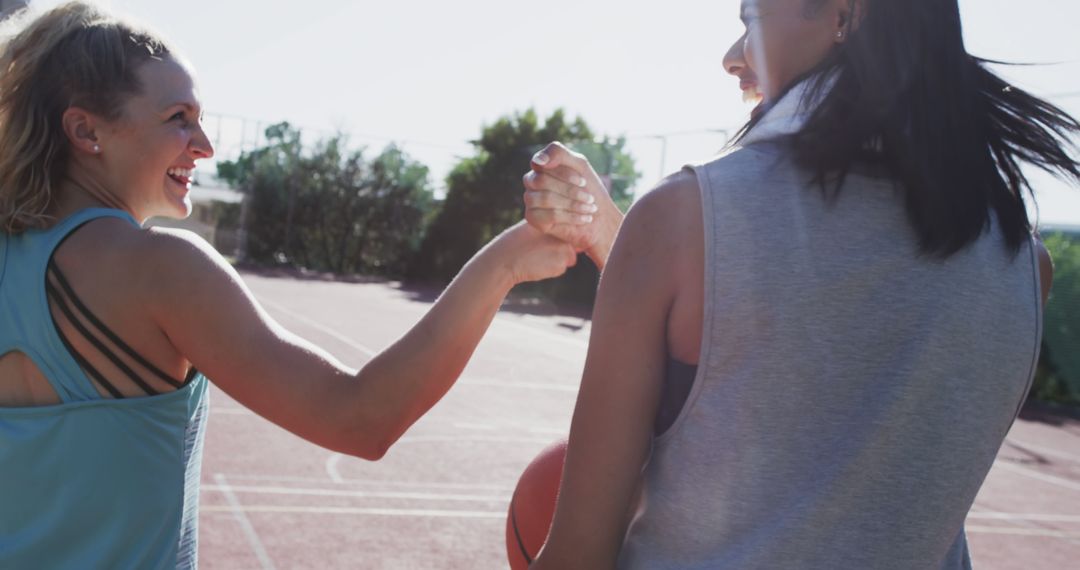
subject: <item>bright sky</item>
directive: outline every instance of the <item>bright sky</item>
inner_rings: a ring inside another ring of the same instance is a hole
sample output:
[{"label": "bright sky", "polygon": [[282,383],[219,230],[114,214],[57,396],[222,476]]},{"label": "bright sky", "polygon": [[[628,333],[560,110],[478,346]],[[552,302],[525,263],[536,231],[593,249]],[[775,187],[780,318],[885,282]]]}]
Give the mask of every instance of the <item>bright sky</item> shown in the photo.
[{"label": "bright sky", "polygon": [[[737,0],[676,0],[637,2],[606,0],[548,0],[542,3],[507,0],[328,0],[239,2],[232,0],[188,0],[181,3],[152,0],[110,0],[106,5],[142,20],[164,33],[195,64],[208,117],[206,128],[218,141],[219,158],[234,158],[242,143],[253,144],[257,126],[285,120],[308,128],[312,139],[338,129],[350,134],[353,144],[378,150],[389,140],[399,141],[410,154],[431,167],[436,188],[459,156],[471,154],[469,140],[478,137],[481,127],[506,114],[534,107],[545,116],[560,106],[583,118],[600,134],[627,135],[643,176],[639,195],[663,176],[686,163],[707,158],[725,142],[723,135],[703,131],[736,127],[748,118],[736,82],[722,71],[721,57],[741,32]],[[1080,44],[1073,35],[1080,18],[1080,2],[1073,0],[960,0],[969,50],[979,56],[1016,62],[1054,64],[1003,70],[1008,78],[1080,116]],[[1042,222],[1080,225],[1080,190],[1036,174]],[[670,134],[665,157],[660,140],[648,136]],[[59,0],[32,0],[32,5],[45,9]],[[245,135],[241,119],[217,119],[215,115],[249,118]]]}]

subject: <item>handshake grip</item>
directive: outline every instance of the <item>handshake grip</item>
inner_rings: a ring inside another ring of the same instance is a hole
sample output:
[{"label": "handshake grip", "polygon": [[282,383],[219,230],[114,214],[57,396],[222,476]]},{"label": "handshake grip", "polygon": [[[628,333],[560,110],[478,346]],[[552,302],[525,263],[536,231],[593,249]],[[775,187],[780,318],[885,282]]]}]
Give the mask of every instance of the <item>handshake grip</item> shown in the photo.
[{"label": "handshake grip", "polygon": [[530,169],[522,178],[525,190],[523,198],[526,207],[525,218],[530,225],[542,232],[568,243],[578,252],[585,252],[602,271],[624,215],[613,202],[603,182],[584,156],[571,150],[561,143],[553,141],[532,157]]}]

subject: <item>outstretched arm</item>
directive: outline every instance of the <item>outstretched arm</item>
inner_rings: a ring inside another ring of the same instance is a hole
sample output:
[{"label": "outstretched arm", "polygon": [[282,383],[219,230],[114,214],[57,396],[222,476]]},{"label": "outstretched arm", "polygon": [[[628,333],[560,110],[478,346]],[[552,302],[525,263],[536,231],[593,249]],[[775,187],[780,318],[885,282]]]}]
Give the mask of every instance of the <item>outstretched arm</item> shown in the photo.
[{"label": "outstretched arm", "polygon": [[148,253],[155,291],[151,311],[164,332],[183,355],[228,394],[257,413],[300,436],[333,450],[378,460],[405,431],[446,393],[461,373],[508,291],[517,283],[557,276],[575,261],[573,248],[522,223],[508,230],[473,257],[427,313],[409,332],[357,371],[349,369],[323,351],[284,329],[264,312],[234,270],[205,242],[178,232],[156,232]]}]

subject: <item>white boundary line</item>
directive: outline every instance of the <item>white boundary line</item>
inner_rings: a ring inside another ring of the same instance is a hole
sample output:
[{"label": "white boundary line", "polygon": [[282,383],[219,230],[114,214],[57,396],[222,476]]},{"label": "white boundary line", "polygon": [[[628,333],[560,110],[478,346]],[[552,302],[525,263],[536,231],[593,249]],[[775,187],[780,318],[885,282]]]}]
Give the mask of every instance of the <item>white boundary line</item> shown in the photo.
[{"label": "white boundary line", "polygon": [[475,494],[420,492],[382,491],[371,491],[316,488],[297,488],[277,486],[246,486],[233,484],[226,487],[218,485],[203,485],[202,490],[207,492],[264,494],[271,495],[285,495],[341,497],[389,499],[433,501],[508,503],[511,497],[510,493],[480,495]]},{"label": "white boundary line", "polygon": [[570,393],[577,393],[579,388],[577,385],[557,384],[546,384],[530,382],[511,382],[492,380],[462,378],[457,383],[458,385],[522,389],[552,391],[556,391]]},{"label": "white boundary line", "polygon": [[[379,352],[359,343],[334,329],[272,301],[261,296],[257,298],[261,304],[276,311],[286,315],[318,330],[371,357],[375,356]],[[509,317],[502,315],[496,315],[495,322],[525,331],[531,334],[543,336],[549,339],[569,344],[577,348],[587,349],[588,345],[587,340],[572,338],[518,322]]]},{"label": "white boundary line", "polygon": [[245,513],[246,509],[242,507],[229,485],[226,478],[223,474],[217,473],[214,478],[225,497],[229,506],[209,507],[201,507],[202,510],[211,510],[231,512],[241,527],[263,570],[274,570],[274,565],[252,525]]},{"label": "white boundary line", "polygon": [[1010,527],[995,527],[973,526],[968,526],[964,529],[967,533],[978,534],[994,534],[1020,536],[1031,536],[1070,539],[1076,539],[1080,538],[1080,532],[1071,532],[1032,528]]},{"label": "white boundary line", "polygon": [[341,453],[335,453],[328,457],[325,463],[325,469],[332,482],[339,484],[343,483],[344,480],[341,476],[337,466],[343,456]]},{"label": "white boundary line", "polygon": [[445,442],[449,443],[460,442],[479,442],[502,443],[518,443],[549,444],[555,441],[550,437],[532,437],[498,436],[470,435],[466,436],[425,436],[405,436],[398,440],[397,444],[408,443],[422,443]]},{"label": "white boundary line", "polygon": [[573,345],[577,348],[588,349],[588,344],[587,340],[582,340],[577,338],[573,338],[558,334],[554,332],[531,326],[518,321],[511,317],[504,315],[497,315],[496,321],[503,324],[523,330],[527,331],[532,334],[541,335],[553,340]]},{"label": "white boundary line", "polygon": [[1052,522],[1080,523],[1080,515],[1035,514],[1028,514],[997,512],[978,512],[974,513],[969,513],[967,519],[1025,521]]},{"label": "white boundary line", "polygon": [[1032,469],[1013,464],[1004,460],[995,461],[994,467],[999,467],[1038,480],[1052,484],[1075,491],[1080,491],[1080,482],[1070,480],[1055,476],[1042,473]]},{"label": "white boundary line", "polygon": [[1008,442],[1023,450],[1028,450],[1058,458],[1067,460],[1071,462],[1080,464],[1080,455],[1074,455],[1054,449],[1013,439]]},{"label": "white boundary line", "polygon": [[[507,513],[503,511],[441,510],[429,509],[402,509],[380,508],[284,506],[271,505],[250,505],[242,507],[243,512],[254,513],[290,513],[313,514],[360,515],[410,517],[437,518],[469,518],[506,519]],[[211,505],[200,507],[201,512],[227,512],[235,510],[230,506]]]},{"label": "white boundary line", "polygon": [[[348,479],[342,478],[341,485],[359,487],[385,487],[406,488],[427,490],[434,489],[450,489],[457,490],[503,492],[509,493],[513,491],[514,487],[510,485],[467,483],[420,482],[374,480],[369,478],[357,479]],[[232,481],[241,480],[282,484],[287,483],[313,484],[314,485],[323,484],[327,482],[325,478],[315,477],[304,477],[280,475],[252,474],[234,474],[228,475]]]},{"label": "white boundary line", "polygon": [[378,352],[368,347],[357,342],[336,330],[311,319],[304,315],[297,313],[278,304],[260,297],[259,302],[263,305],[284,314],[334,338],[352,348],[363,353],[369,357],[377,356]]}]

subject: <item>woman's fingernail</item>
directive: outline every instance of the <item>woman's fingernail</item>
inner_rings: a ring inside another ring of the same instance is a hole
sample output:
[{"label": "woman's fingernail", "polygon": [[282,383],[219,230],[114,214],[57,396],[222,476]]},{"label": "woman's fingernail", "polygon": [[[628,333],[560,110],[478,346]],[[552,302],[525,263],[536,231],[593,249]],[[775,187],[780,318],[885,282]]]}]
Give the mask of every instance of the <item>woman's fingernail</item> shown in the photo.
[{"label": "woman's fingernail", "polygon": [[575,175],[572,180],[573,185],[584,188],[587,184],[585,178]]},{"label": "woman's fingernail", "polygon": [[595,204],[583,204],[579,206],[579,211],[587,214],[591,214],[597,212],[598,208]]},{"label": "woman's fingernail", "polygon": [[595,203],[595,199],[590,193],[586,192],[579,192],[576,199],[579,201],[584,202],[591,204]]},{"label": "woman's fingernail", "polygon": [[579,216],[579,221],[582,223],[591,223],[593,220],[593,216],[589,215],[581,215],[583,216]]},{"label": "woman's fingernail", "polygon": [[548,164],[550,160],[549,156],[545,152],[541,151],[536,153],[533,158],[533,162],[542,166]]}]

